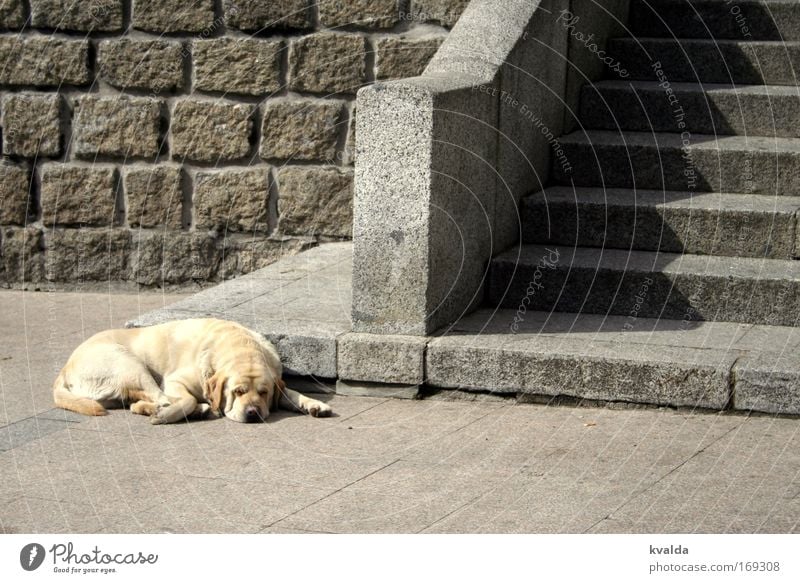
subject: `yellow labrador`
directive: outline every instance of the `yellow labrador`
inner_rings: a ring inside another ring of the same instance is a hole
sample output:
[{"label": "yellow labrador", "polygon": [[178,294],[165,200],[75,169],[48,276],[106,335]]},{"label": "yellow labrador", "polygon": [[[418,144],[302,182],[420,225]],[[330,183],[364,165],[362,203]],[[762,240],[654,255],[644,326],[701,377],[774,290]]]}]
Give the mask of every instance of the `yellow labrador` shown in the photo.
[{"label": "yellow labrador", "polygon": [[54,400],[58,407],[88,415],[104,415],[107,409],[130,402],[133,413],[151,415],[152,424],[171,423],[210,412],[218,417],[222,415],[239,422],[265,421],[271,409],[278,407],[304,412],[314,416],[327,416],[332,412],[329,406],[287,388],[282,380],[282,366],[274,346],[258,334],[234,322],[215,319],[189,319],[144,328],[111,330],[96,334],[81,344],[73,353],[54,383]]}]

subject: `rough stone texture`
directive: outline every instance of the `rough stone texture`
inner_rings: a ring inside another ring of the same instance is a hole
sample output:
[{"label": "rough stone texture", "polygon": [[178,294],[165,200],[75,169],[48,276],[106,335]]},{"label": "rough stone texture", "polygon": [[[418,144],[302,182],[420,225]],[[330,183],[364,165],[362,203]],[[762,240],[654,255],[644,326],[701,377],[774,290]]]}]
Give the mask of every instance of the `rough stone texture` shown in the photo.
[{"label": "rough stone texture", "polygon": [[308,29],[312,27],[312,17],[307,0],[283,0],[279,2],[265,2],[261,0],[224,0],[223,4],[226,24],[231,27],[250,32],[271,29]]},{"label": "rough stone texture", "polygon": [[121,157],[154,157],[158,154],[160,145],[159,133],[161,105],[158,100],[143,98],[83,96],[78,99],[75,107],[73,137],[74,150],[77,155],[87,157],[102,155]]},{"label": "rough stone texture", "polygon": [[248,38],[220,38],[208,40],[197,40],[192,43],[192,51],[195,81],[194,86],[196,90],[255,95],[263,95],[280,90],[280,64],[283,41],[272,41]]},{"label": "rough stone texture", "polygon": [[800,265],[796,261],[723,257],[622,250],[527,245],[498,255],[492,262],[488,298],[491,304],[513,309],[612,314],[693,322],[699,320],[794,326],[800,311]]},{"label": "rough stone texture", "polygon": [[376,76],[378,80],[389,79],[399,79],[421,75],[430,60],[436,52],[443,41],[445,37],[418,39],[387,37],[376,40]]},{"label": "rough stone texture", "polygon": [[130,245],[131,233],[126,229],[101,229],[97,230],[81,229],[57,229],[45,231],[45,275],[48,281],[105,281],[126,279],[127,254]]},{"label": "rough stone texture", "polygon": [[358,35],[322,32],[302,37],[293,41],[289,55],[289,85],[292,90],[326,94],[331,93],[355,93],[366,80],[366,46],[364,38]]},{"label": "rough stone texture", "polygon": [[704,193],[594,188],[552,187],[523,199],[521,209],[523,242],[532,243],[644,250],[740,257],[764,257],[778,259],[792,259],[795,243],[795,215],[800,209],[800,197],[766,197],[759,195]]},{"label": "rough stone texture", "polygon": [[[116,180],[118,175],[114,167],[98,165],[86,166],[76,166],[68,164],[54,163],[43,166],[41,172],[41,204],[44,225],[84,225],[99,226],[110,225],[114,221]],[[82,239],[67,239],[79,244]],[[91,238],[85,240],[91,242]]]},{"label": "rough stone texture", "polygon": [[394,335],[390,336],[352,333],[338,338],[338,377],[344,380],[419,385],[424,382],[424,356],[427,339],[423,337],[404,336]]},{"label": "rough stone texture", "polygon": [[286,234],[321,235],[343,237],[350,237],[352,227],[353,174],[349,172],[344,172],[332,167],[294,167],[288,166],[280,169],[278,173],[279,193],[278,209],[279,215],[279,232]]},{"label": "rough stone texture", "polygon": [[121,38],[101,41],[98,46],[98,56],[99,76],[110,84],[120,88],[148,89],[158,92],[183,88],[183,49],[180,42],[160,40],[142,40]]},{"label": "rough stone texture", "polygon": [[500,334],[471,334],[436,339],[428,345],[426,361],[426,377],[431,386],[506,392],[519,392],[553,396],[562,395],[589,399],[630,401],[677,406],[702,407],[720,409],[726,406],[729,398],[730,370],[738,355],[722,350],[640,345],[635,347],[600,342],[574,341],[564,337],[558,338],[539,337],[535,332],[510,335],[505,331]]},{"label": "rough stone texture", "polygon": [[[694,134],[800,137],[800,129],[794,124],[783,124],[782,119],[800,119],[800,106],[794,86],[705,86],[693,83],[673,83],[670,87],[675,97],[669,97],[657,82],[639,82],[608,80],[584,86],[581,96],[580,117],[584,128],[614,130],[673,132],[688,131]],[[674,112],[679,106],[684,114],[678,118]]]},{"label": "rough stone texture", "polygon": [[796,85],[794,73],[800,66],[800,43],[794,42],[781,43],[757,41],[750,42],[685,39],[633,39],[617,38],[608,42],[608,56],[620,61],[632,79],[647,80],[657,80],[657,74],[652,62],[660,62],[670,82],[692,82],[736,84]]},{"label": "rough stone texture", "polygon": [[304,100],[302,101],[270,101],[265,107],[263,118],[261,143],[259,153],[262,158],[271,159],[309,160],[326,161],[335,159],[343,101],[318,101]]},{"label": "rough stone texture", "polygon": [[24,3],[20,0],[0,0],[0,30],[12,30],[19,29],[24,25],[26,18]]},{"label": "rough stone texture", "polygon": [[319,3],[320,23],[326,27],[357,26],[384,28],[389,28],[398,22],[399,14],[397,0],[329,0]]},{"label": "rough stone texture", "polygon": [[0,38],[0,63],[4,64],[0,71],[0,84],[11,85],[58,86],[63,84],[74,85],[83,85],[90,82],[90,74],[88,63],[88,52],[89,44],[87,40],[76,40],[51,37],[26,37],[6,36]]},{"label": "rough stone texture", "polygon": [[143,285],[162,285],[166,283],[181,283],[194,280],[199,281],[208,281],[214,278],[219,267],[221,256],[216,237],[208,233],[159,231],[138,231],[134,233],[128,261],[128,278]]},{"label": "rough stone texture", "polygon": [[0,277],[9,283],[30,282],[38,282],[44,280],[44,247],[42,230],[34,227],[21,228],[9,227],[3,227],[0,231],[0,258],[2,262],[2,271]]},{"label": "rough stone texture", "polygon": [[3,160],[0,164],[0,224],[5,225],[12,224],[21,225],[25,224],[28,214],[34,214],[34,209],[28,210],[28,198],[30,187],[30,171],[26,167],[13,164]]},{"label": "rough stone texture", "polygon": [[133,27],[145,31],[173,33],[178,32],[197,32],[207,34],[213,34],[219,27],[221,23],[215,20],[214,9],[214,0],[133,0]]},{"label": "rough stone texture", "polygon": [[591,130],[576,132],[560,138],[560,143],[571,166],[566,169],[555,162],[552,169],[555,181],[562,185],[593,186],[604,184],[608,187],[637,188],[679,191],[716,192],[775,195],[793,195],[800,190],[800,144],[794,139],[751,136],[689,136],[687,145],[679,133],[616,132]]},{"label": "rough stone texture", "polygon": [[55,157],[61,154],[61,99],[59,95],[22,93],[7,95],[3,101],[3,153],[25,157]]},{"label": "rough stone texture", "polygon": [[250,273],[268,266],[288,256],[301,252],[314,246],[313,240],[309,238],[263,237],[255,237],[248,235],[239,237],[233,236],[225,237],[222,244],[222,260],[218,274],[220,279],[225,279]]},{"label": "rough stone texture", "polygon": [[423,22],[434,22],[451,28],[459,18],[468,4],[470,0],[410,0],[411,4],[411,9],[409,14],[405,16],[405,19]]},{"label": "rough stone texture", "polygon": [[[776,414],[800,414],[800,360],[795,352],[791,351],[783,354],[757,353],[750,354],[738,361],[734,369],[735,379],[733,402],[733,408],[741,410],[752,410]],[[778,349],[781,347],[774,346],[772,348]]]},{"label": "rough stone texture", "polygon": [[88,1],[52,0],[30,0],[32,27],[58,30],[106,32],[122,30],[123,21],[123,2],[119,0],[92,0]]},{"label": "rough stone texture", "polygon": [[179,230],[182,220],[182,203],[181,172],[178,166],[158,165],[154,166],[125,166],[124,171],[124,188],[127,202],[126,207],[127,223],[132,227],[167,227]]},{"label": "rough stone texture", "polygon": [[182,100],[175,105],[172,118],[171,131],[171,145],[173,157],[186,158],[202,161],[232,160],[242,158],[250,152],[250,140],[253,128],[252,116],[254,111],[254,105],[214,101]]},{"label": "rough stone texture", "polygon": [[225,231],[264,231],[268,229],[269,167],[255,167],[250,169],[240,170],[226,170],[210,172],[198,172],[195,178],[194,204],[196,225],[200,229],[213,229]]},{"label": "rough stone texture", "polygon": [[417,399],[421,398],[419,385],[413,385],[391,384],[351,381],[344,381],[340,379],[336,381],[335,390],[336,394],[340,396],[357,397],[366,397],[396,399]]}]

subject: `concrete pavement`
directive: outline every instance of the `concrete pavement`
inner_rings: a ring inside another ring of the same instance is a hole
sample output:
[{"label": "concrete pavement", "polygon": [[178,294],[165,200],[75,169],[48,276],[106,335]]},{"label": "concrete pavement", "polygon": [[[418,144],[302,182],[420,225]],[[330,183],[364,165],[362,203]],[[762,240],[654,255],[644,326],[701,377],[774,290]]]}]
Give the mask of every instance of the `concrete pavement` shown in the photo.
[{"label": "concrete pavement", "polygon": [[184,532],[508,532],[800,532],[800,419],[638,408],[519,405],[503,399],[464,400],[447,391],[421,401],[326,395],[337,415],[327,420],[285,413],[274,414],[266,424],[243,425],[225,419],[155,427],[145,418],[118,410],[103,418],[87,418],[53,409],[50,390],[53,377],[77,344],[89,335],[180,299],[181,295],[0,292],[0,533],[99,532],[115,533]]}]

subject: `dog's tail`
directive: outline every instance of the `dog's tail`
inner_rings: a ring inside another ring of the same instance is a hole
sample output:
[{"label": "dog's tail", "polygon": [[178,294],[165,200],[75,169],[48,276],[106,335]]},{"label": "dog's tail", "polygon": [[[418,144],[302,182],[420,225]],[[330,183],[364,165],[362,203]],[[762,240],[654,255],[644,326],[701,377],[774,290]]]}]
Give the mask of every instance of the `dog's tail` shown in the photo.
[{"label": "dog's tail", "polygon": [[63,369],[59,374],[54,384],[53,390],[54,402],[57,407],[85,415],[94,416],[102,416],[107,414],[106,410],[101,404],[94,400],[85,397],[81,397],[74,394],[68,388]]}]

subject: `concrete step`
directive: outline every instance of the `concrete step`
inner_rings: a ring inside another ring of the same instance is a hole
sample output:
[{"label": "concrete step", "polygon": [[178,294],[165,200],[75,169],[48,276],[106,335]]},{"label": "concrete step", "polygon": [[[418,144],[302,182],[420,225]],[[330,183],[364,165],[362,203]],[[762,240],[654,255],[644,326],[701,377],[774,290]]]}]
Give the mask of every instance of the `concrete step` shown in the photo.
[{"label": "concrete step", "polygon": [[800,4],[794,0],[692,0],[632,0],[630,12],[630,26],[634,33],[641,36],[661,37],[769,40],[800,40]]},{"label": "concrete step", "polygon": [[800,324],[800,262],[788,260],[741,258],[558,246],[525,245],[502,253],[491,262],[488,295],[490,305],[513,309],[621,315],[682,320],[721,321],[792,326]]},{"label": "concrete step", "polygon": [[[800,72],[800,42],[712,40],[698,39],[678,39],[640,38],[613,39],[609,42],[608,55],[619,61],[628,74],[627,80],[653,80],[675,82],[692,82],[738,84],[797,85],[797,79]],[[611,78],[619,78],[618,74],[610,73]]]},{"label": "concrete step", "polygon": [[617,189],[552,187],[523,198],[521,207],[523,241],[527,243],[643,250],[742,257],[764,257],[776,259],[791,259],[796,255],[797,235],[797,216],[800,211],[800,197],[776,197],[753,195]]},{"label": "concrete step", "polygon": [[571,133],[559,139],[570,165],[566,169],[560,164],[553,164],[553,178],[557,183],[565,185],[660,189],[679,191],[729,192],[749,194],[792,195],[800,191],[800,141],[795,139],[742,136],[714,136],[694,134],[595,131]]},{"label": "concrete step", "polygon": [[717,323],[584,314],[505,310],[482,310],[465,318],[428,343],[425,364],[427,382],[430,386],[537,396],[565,396],[577,398],[719,409],[726,408],[795,414],[800,412],[800,329],[721,322]]},{"label": "concrete step", "polygon": [[594,129],[667,132],[689,132],[698,134],[800,137],[800,124],[786,123],[786,120],[800,119],[800,93],[796,87],[755,85],[741,86],[687,83],[673,83],[670,87],[672,94],[668,94],[663,86],[657,82],[608,80],[584,86],[580,104],[580,119],[584,128]]}]

